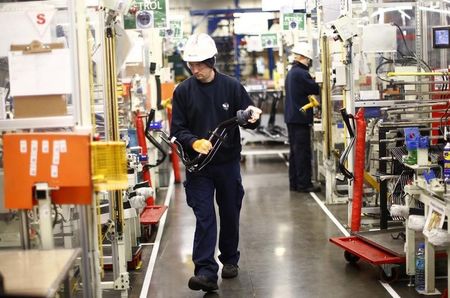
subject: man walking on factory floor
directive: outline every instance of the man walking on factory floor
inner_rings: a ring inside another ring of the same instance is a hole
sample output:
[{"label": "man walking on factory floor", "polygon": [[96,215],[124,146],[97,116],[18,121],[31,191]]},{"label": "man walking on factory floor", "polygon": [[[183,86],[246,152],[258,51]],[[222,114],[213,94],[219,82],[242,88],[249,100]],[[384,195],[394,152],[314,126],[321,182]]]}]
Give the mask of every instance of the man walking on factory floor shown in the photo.
[{"label": "man walking on factory floor", "polygon": [[[229,133],[209,164],[197,172],[186,171],[186,180],[184,184],[188,205],[193,209],[196,221],[192,258],[195,266],[194,276],[189,279],[188,285],[191,290],[215,291],[219,288],[217,283],[219,266],[214,256],[217,238],[217,230],[216,215],[214,205],[214,192],[218,207],[220,219],[220,231],[218,244],[220,252],[218,257],[223,266],[221,274],[222,278],[235,278],[238,274],[238,264],[240,253],[238,249],[239,235],[239,220],[242,201],[244,194],[240,171],[240,154],[241,148],[239,128],[235,127]],[[183,59],[187,64],[192,73],[190,77],[177,86],[173,95],[173,109],[171,129],[171,135],[181,143],[185,151],[191,159],[199,154],[207,154],[212,149],[212,145],[208,138],[209,132],[214,130],[218,124],[235,116],[239,110],[252,111],[251,118],[241,126],[252,129],[258,127],[261,110],[253,106],[253,102],[244,88],[237,80],[219,72],[214,66],[217,49],[214,41],[209,35],[202,33],[192,35],[185,44],[183,55]]]},{"label": "man walking on factory floor", "polygon": [[310,103],[308,96],[312,95],[319,94],[320,88],[310,74],[309,69],[312,64],[312,49],[308,43],[299,43],[293,46],[292,52],[294,56],[294,61],[286,77],[285,84],[286,97],[285,102],[285,121],[288,131],[288,137],[290,145],[289,166],[289,183],[291,191],[304,192],[315,192],[320,191],[320,187],[313,185],[311,180],[312,172],[311,127],[313,123],[313,108],[304,109],[305,105]]}]

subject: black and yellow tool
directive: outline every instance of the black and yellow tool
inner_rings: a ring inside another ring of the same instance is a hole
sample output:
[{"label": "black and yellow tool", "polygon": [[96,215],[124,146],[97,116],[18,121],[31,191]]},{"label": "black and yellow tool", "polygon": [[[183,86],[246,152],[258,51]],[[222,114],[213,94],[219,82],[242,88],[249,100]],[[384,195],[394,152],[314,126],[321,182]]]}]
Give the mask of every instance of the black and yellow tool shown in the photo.
[{"label": "black and yellow tool", "polygon": [[301,112],[306,113],[306,112],[308,109],[316,107],[320,105],[319,101],[316,99],[314,95],[309,95],[308,97],[309,103],[304,105],[300,109]]}]

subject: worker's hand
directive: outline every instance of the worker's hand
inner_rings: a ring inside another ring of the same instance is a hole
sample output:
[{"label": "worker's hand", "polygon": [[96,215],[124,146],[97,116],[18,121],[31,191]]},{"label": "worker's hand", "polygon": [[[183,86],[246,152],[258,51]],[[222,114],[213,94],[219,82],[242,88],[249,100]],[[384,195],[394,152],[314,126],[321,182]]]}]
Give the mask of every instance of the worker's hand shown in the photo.
[{"label": "worker's hand", "polygon": [[248,106],[245,111],[251,111],[251,118],[247,121],[250,123],[254,123],[259,119],[262,112],[262,110],[254,106]]},{"label": "worker's hand", "polygon": [[212,149],[212,145],[210,141],[205,139],[199,139],[193,142],[192,147],[196,152],[207,155],[206,154]]}]

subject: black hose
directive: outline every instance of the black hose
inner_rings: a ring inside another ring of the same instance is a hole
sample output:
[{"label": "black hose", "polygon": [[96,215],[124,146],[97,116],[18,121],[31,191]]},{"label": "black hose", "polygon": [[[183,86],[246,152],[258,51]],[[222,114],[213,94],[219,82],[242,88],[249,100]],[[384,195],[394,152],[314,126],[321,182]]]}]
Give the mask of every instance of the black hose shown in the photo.
[{"label": "black hose", "polygon": [[[342,174],[348,179],[353,179],[354,177],[353,173],[348,170],[345,166],[345,163],[352,148],[353,148],[356,139],[354,131],[355,125],[353,116],[347,113],[345,107],[340,110],[344,123],[346,124],[350,137],[350,143],[345,149],[339,160],[339,169]],[[353,127],[350,122],[350,117],[352,120]]]},{"label": "black hose", "polygon": [[212,160],[222,144],[225,140],[227,136],[229,130],[234,128],[238,125],[243,125],[247,124],[252,115],[252,110],[239,110],[236,115],[236,116],[232,118],[219,123],[217,127],[210,134],[208,138],[212,145],[212,149],[206,154],[198,154],[194,159],[189,159],[184,152],[183,147],[175,138],[170,139],[164,131],[159,131],[161,134],[161,139],[168,144],[175,144],[177,148],[176,153],[181,159],[186,168],[190,172],[197,172],[201,170]]},{"label": "black hose", "polygon": [[150,127],[151,123],[154,119],[155,115],[155,110],[151,109],[147,117],[145,133],[146,138],[156,147],[159,152],[161,152],[162,156],[161,158],[156,160],[156,164],[152,165],[148,164],[145,167],[149,168],[156,167],[163,163],[167,156],[167,153],[164,147],[151,135],[150,131]]},{"label": "black hose", "polygon": [[159,110],[163,109],[162,102],[161,85],[160,75],[155,75],[156,86],[157,94],[157,106],[158,110]]},{"label": "black hose", "polygon": [[200,154],[193,160],[186,165],[190,171],[195,172],[199,171],[205,167],[213,158],[226,138],[229,130],[234,128],[238,125],[242,125],[247,124],[252,115],[252,110],[239,110],[235,117],[224,121],[219,124],[210,135],[208,140],[212,143],[212,149],[206,155]]}]

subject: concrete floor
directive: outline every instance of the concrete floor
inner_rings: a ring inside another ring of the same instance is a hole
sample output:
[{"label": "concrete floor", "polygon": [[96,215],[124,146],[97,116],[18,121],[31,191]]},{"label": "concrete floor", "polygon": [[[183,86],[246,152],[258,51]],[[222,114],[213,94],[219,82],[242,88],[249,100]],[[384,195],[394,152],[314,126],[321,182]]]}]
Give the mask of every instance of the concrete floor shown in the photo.
[{"label": "concrete floor", "polygon": [[[329,242],[330,237],[343,236],[337,227],[322,210],[310,194],[305,194],[290,192],[288,186],[287,167],[279,157],[255,157],[248,157],[242,165],[244,187],[246,191],[241,216],[240,250],[241,254],[239,277],[229,280],[219,280],[219,290],[214,293],[195,292],[189,289],[186,284],[193,273],[193,265],[191,258],[195,219],[191,210],[186,204],[183,185],[177,185],[171,201],[159,251],[148,292],[147,297],[272,297],[406,297],[420,297],[413,288],[407,287],[407,279],[403,278],[387,286],[394,291],[392,295],[380,282],[378,269],[362,261],[352,265],[344,260],[342,249]],[[152,246],[146,246],[143,255],[144,264],[141,270],[132,272],[130,297],[139,297]],[[346,205],[334,205],[329,208],[342,223],[346,218]],[[441,291],[445,287],[446,279],[437,280],[437,286]],[[322,194],[318,194],[319,198],[324,199]]]}]

